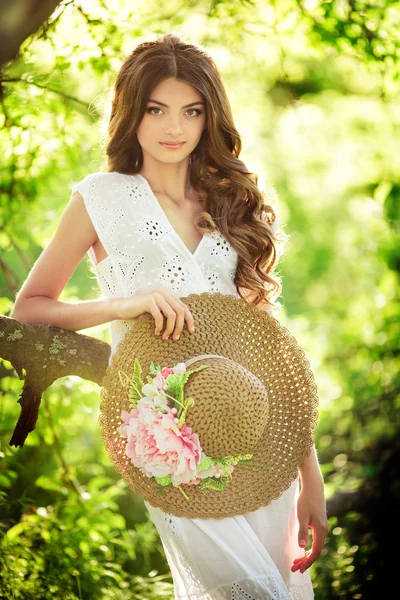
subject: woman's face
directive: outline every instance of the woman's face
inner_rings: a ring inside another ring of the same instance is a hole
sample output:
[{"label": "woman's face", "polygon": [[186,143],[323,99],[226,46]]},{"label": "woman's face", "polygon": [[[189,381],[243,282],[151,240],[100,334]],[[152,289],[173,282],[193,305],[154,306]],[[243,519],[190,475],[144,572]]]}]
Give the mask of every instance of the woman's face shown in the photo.
[{"label": "woman's face", "polygon": [[[142,148],[143,155],[148,154],[153,158],[163,163],[177,163],[188,157],[198,144],[206,124],[205,104],[199,91],[187,82],[172,77],[164,80],[154,87],[148,100],[145,113],[137,131],[138,140]],[[171,149],[162,145],[161,142],[186,142],[180,147]]]}]

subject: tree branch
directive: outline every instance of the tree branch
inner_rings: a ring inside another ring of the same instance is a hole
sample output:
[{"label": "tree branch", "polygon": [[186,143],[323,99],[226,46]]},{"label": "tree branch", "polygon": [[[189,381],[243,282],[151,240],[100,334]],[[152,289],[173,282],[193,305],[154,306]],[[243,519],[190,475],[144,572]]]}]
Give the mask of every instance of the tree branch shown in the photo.
[{"label": "tree branch", "polygon": [[13,59],[18,55],[19,49],[24,40],[36,32],[42,26],[45,21],[49,19],[56,8],[60,4],[60,0],[15,0],[11,2],[0,0],[0,66],[5,63]]},{"label": "tree branch", "polygon": [[62,91],[36,82],[31,77],[27,78],[10,77],[0,78],[0,84],[5,83],[20,83],[32,85],[36,87],[40,88],[59,95],[65,99],[73,101],[87,108],[89,107],[87,103],[73,96]]},{"label": "tree branch", "polygon": [[48,325],[23,323],[7,316],[0,316],[0,356],[11,363],[19,376],[24,382],[23,390],[18,401],[21,406],[21,412],[9,444],[16,446],[23,446],[28,434],[34,430],[38,416],[42,393],[57,379],[70,375],[76,375],[101,385],[109,360],[111,349],[109,344],[82,334]]}]

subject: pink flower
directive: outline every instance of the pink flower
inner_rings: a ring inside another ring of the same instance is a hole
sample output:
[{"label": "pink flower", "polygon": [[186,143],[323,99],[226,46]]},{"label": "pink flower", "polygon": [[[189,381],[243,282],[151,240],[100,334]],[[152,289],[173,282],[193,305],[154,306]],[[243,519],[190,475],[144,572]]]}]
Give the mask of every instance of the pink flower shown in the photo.
[{"label": "pink flower", "polygon": [[182,483],[182,486],[197,485],[202,481],[203,477],[196,477],[195,479],[188,483]]},{"label": "pink flower", "polygon": [[138,413],[138,409],[133,409],[129,412],[125,411],[127,410],[122,410],[121,413],[121,418],[123,419],[123,423],[117,430],[120,434],[123,437],[127,438],[130,426],[130,421],[137,417]]},{"label": "pink flower", "polygon": [[167,384],[164,377],[161,373],[159,373],[152,379],[152,383],[156,386],[158,390],[163,390],[167,388]]},{"label": "pink flower", "polygon": [[180,362],[182,363],[177,363],[172,369],[173,373],[180,375],[186,372],[186,366],[184,362]]},{"label": "pink flower", "polygon": [[174,372],[172,368],[171,368],[166,367],[161,370],[161,375],[166,379],[169,374],[173,374]]},{"label": "pink flower", "polygon": [[197,466],[202,457],[202,451],[198,435],[193,433],[192,429],[184,424],[179,430],[175,416],[170,407],[167,408],[168,412],[164,413],[152,410],[148,402],[142,402],[143,399],[139,401],[136,409],[132,409],[130,413],[121,410],[121,416],[124,422],[120,428],[122,436],[127,438],[125,452],[135,466],[141,468],[147,477],[160,477],[171,476],[172,484],[176,486],[196,479]]},{"label": "pink flower", "polygon": [[[217,463],[214,476],[218,478],[221,477],[227,477],[227,474]],[[234,469],[234,465],[229,465],[228,469],[230,473],[232,473]]]}]

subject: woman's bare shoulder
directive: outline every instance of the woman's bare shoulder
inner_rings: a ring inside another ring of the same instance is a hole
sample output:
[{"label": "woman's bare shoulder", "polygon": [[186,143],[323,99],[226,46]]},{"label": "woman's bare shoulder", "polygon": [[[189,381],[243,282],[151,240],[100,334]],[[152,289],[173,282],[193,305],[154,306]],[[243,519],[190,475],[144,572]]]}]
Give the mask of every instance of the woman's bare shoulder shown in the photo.
[{"label": "woman's bare shoulder", "polygon": [[17,297],[14,309],[26,299],[35,296],[45,296],[54,299],[58,298],[87,251],[97,240],[97,235],[86,209],[82,196],[79,191],[74,191],[62,213],[52,238],[35,262]]}]

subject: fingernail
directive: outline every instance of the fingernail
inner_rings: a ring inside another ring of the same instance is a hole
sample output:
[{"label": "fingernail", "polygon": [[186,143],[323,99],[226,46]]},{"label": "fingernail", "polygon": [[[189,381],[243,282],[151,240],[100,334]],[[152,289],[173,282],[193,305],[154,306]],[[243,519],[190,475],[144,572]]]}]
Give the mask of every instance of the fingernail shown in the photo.
[{"label": "fingernail", "polygon": [[178,336],[177,334],[174,339],[177,340],[181,339],[180,338],[179,334]]},{"label": "fingernail", "polygon": [[302,547],[305,547],[306,545],[306,541],[304,540],[300,540],[299,544],[301,548]]}]

